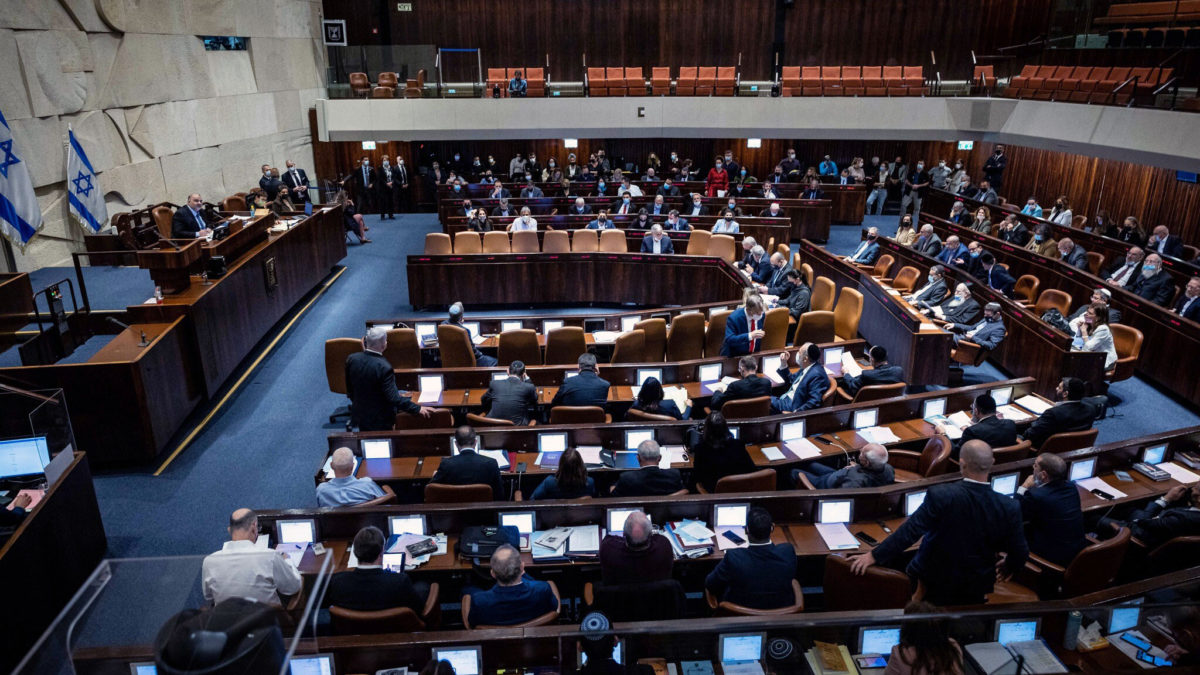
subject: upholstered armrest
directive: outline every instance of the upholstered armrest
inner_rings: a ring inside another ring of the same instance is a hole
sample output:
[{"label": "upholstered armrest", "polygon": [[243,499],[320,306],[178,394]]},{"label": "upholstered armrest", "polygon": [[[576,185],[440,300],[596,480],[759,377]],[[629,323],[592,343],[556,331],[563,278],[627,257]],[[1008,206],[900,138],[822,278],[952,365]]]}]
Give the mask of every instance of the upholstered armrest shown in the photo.
[{"label": "upholstered armrest", "polygon": [[879,282],[890,285],[894,281],[894,277],[875,277]]},{"label": "upholstered armrest", "polygon": [[1027,567],[1032,565],[1042,570],[1046,570],[1054,572],[1060,575],[1065,574],[1066,569],[1061,566],[1044,559],[1036,554],[1030,552],[1026,565]]},{"label": "upholstered armrest", "polygon": [[843,387],[840,386],[835,389],[838,397],[848,403],[853,400],[854,396],[848,393]]},{"label": "upholstered armrest", "polygon": [[441,607],[439,599],[439,585],[436,581],[430,584],[429,592],[424,606],[423,606],[421,615],[428,629],[440,624],[441,612]]},{"label": "upholstered armrest", "polygon": [[590,581],[585,583],[582,595],[584,604],[586,607],[590,607],[594,605],[594,587],[593,582]]},{"label": "upholstered armrest", "polygon": [[706,587],[704,594],[705,599],[710,609],[715,610],[719,604],[719,601],[714,597],[710,591]]},{"label": "upholstered armrest", "polygon": [[698,494],[710,494],[708,490],[701,484],[697,482],[696,486],[696,490]]},{"label": "upholstered armrest", "polygon": [[797,474],[797,488],[812,490],[816,489],[806,474],[802,472]]},{"label": "upholstered armrest", "polygon": [[921,457],[921,453],[906,450],[894,449],[889,449],[888,454],[888,461],[894,468],[912,472],[916,472],[919,466]]}]

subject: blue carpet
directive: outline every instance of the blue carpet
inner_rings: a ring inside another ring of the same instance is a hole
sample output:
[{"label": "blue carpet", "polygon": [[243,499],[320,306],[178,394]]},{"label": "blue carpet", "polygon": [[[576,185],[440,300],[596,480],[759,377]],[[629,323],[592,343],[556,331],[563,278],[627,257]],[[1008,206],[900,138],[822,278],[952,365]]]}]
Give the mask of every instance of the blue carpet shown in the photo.
[{"label": "blue carpet", "polygon": [[[332,337],[361,336],[365,319],[409,315],[404,256],[422,250],[425,233],[438,229],[435,215],[414,214],[383,222],[373,215],[367,218],[374,244],[349,246],[345,272],[297,322],[193,443],[158,478],[151,475],[165,457],[143,469],[101,473],[95,480],[109,543],[109,557],[203,554],[217,549],[228,536],[225,529],[229,513],[239,507],[265,509],[315,507],[313,476],[325,456],[328,413],[345,401],[328,391],[323,364],[323,342]],[[1136,378],[1113,387],[1126,401],[1116,409],[1125,416],[1100,423],[1101,443],[1199,423],[1198,417]],[[859,240],[859,226],[839,226],[832,229],[829,248],[837,253],[849,253]],[[124,291],[105,287],[108,283],[123,284],[116,276],[97,276],[92,296],[118,299]],[[987,382],[1005,377],[988,364],[966,372],[966,382]],[[886,235],[894,231],[895,215],[872,218]],[[680,303],[701,302],[704,298],[680,298]]]},{"label": "blue carpet", "polygon": [[[154,284],[145,270],[135,267],[81,267],[90,305],[93,310],[124,310],[127,306],[140,304],[153,295]],[[75,291],[79,306],[83,307],[83,300],[73,267],[49,267],[30,272],[30,281],[35,294],[50,284],[60,282],[66,279],[76,286]],[[64,301],[68,311],[72,309],[67,283],[62,285]],[[43,297],[38,295],[38,307],[43,311],[47,310]]]}]

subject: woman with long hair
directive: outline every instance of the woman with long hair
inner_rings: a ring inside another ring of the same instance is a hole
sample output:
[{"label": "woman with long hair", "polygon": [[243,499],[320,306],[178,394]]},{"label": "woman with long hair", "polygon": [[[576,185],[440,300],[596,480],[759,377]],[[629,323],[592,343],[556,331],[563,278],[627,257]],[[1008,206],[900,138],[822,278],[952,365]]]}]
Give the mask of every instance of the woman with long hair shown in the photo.
[{"label": "woman with long hair", "polygon": [[718,411],[710,413],[703,423],[688,430],[686,438],[687,446],[693,462],[692,478],[695,486],[702,486],[710,492],[714,492],[717,481],[726,476],[754,472],[756,468],[745,447],[745,443],[733,437],[729,430],[729,425],[722,413]]},{"label": "woman with long hair", "polygon": [[[900,642],[893,647],[884,675],[959,675],[963,673],[961,648],[953,638],[948,637],[949,624],[946,619],[932,618],[923,620],[906,621],[901,625]],[[933,614],[939,610],[928,602],[916,601],[905,606],[904,614]]]},{"label": "woman with long hair", "polygon": [[596,492],[594,479],[588,476],[586,466],[580,453],[574,448],[567,448],[561,456],[555,475],[547,478],[535,489],[530,498],[534,500],[547,499],[574,499],[586,496],[595,498]]},{"label": "woman with long hair", "polygon": [[687,419],[691,410],[691,401],[687,400],[685,409],[681,412],[674,400],[664,398],[664,390],[660,381],[654,377],[649,377],[644,381],[632,406],[633,408],[646,413],[669,416],[677,420]]},{"label": "woman with long hair", "polygon": [[973,221],[970,226],[971,230],[985,234],[991,234],[992,228],[990,210],[985,206],[980,206],[977,210]]},{"label": "woman with long hair", "polygon": [[360,244],[371,243],[370,239],[366,238],[365,231],[370,228],[366,228],[362,215],[358,214],[353,201],[343,189],[337,193],[334,200],[335,204],[341,206],[343,210],[344,226],[346,231],[352,232],[358,237]]}]

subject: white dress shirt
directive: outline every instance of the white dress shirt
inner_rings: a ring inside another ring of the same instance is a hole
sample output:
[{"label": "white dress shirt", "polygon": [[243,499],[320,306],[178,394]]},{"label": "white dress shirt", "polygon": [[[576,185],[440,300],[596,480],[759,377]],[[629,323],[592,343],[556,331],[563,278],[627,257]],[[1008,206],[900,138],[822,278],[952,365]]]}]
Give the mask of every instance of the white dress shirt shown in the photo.
[{"label": "white dress shirt", "polygon": [[277,551],[257,547],[254,541],[246,540],[226,541],[222,549],[205,557],[202,564],[203,593],[206,600],[215,604],[225,599],[241,597],[276,606],[281,606],[280,595],[293,595],[301,589],[301,577],[298,571]]},{"label": "white dress shirt", "polygon": [[512,226],[512,231],[520,231],[524,230],[537,231],[537,219],[530,217],[526,220],[523,216],[513,221]]},{"label": "white dress shirt", "polygon": [[1136,263],[1132,263],[1126,262],[1126,264],[1115,272],[1110,278],[1110,283],[1123,287],[1134,280],[1133,272],[1137,265]]}]

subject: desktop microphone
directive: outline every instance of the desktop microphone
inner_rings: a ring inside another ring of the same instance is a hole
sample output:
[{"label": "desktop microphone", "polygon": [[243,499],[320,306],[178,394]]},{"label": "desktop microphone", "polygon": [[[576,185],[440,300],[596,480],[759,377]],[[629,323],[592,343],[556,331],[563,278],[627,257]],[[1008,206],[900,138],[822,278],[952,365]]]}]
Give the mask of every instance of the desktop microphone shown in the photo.
[{"label": "desktop microphone", "polygon": [[131,328],[128,324],[122,322],[113,317],[110,316],[105,318],[106,322],[113,324],[117,326],[123,330]]}]

